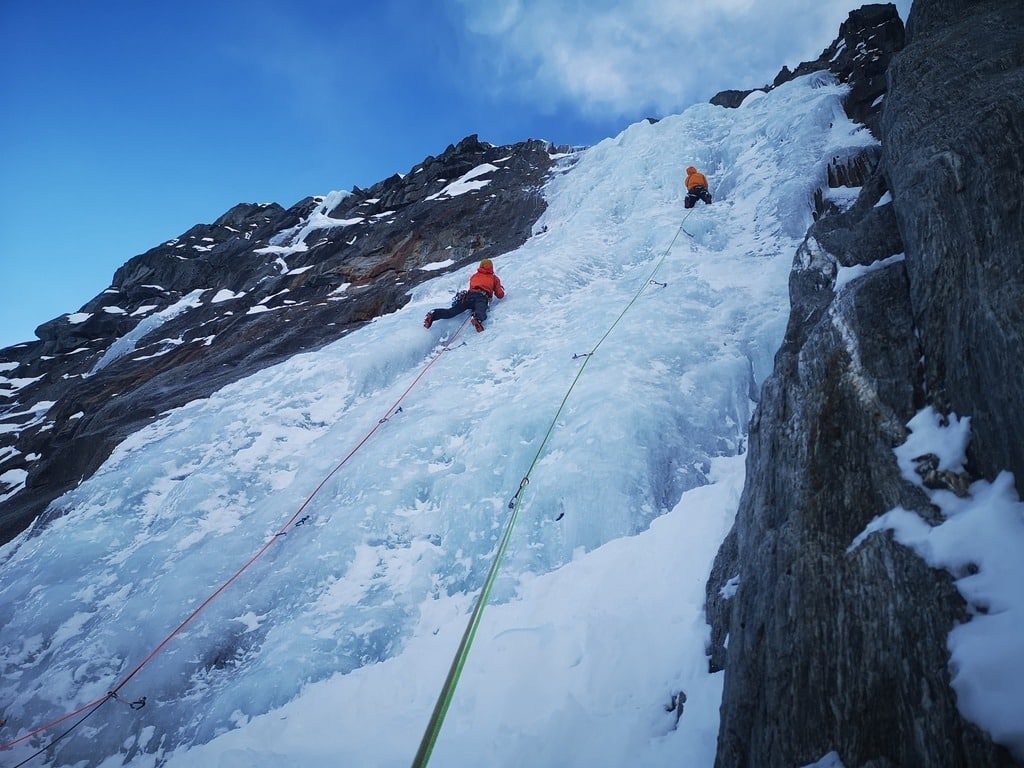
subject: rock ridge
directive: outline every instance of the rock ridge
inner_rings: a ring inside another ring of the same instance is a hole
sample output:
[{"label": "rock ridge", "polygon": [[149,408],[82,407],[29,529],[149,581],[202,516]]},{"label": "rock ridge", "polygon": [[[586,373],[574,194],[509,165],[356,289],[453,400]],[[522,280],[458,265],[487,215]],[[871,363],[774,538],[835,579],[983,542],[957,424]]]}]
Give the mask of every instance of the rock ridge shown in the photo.
[{"label": "rock ridge", "polygon": [[[807,766],[835,751],[847,768],[1020,765],[1008,751],[960,714],[950,680],[948,634],[972,614],[948,573],[932,569],[888,534],[870,536],[855,550],[849,545],[873,518],[899,505],[936,525],[941,517],[918,486],[901,476],[892,450],[906,439],[906,422],[926,404],[973,417],[968,472],[990,478],[1007,467],[1024,479],[1020,436],[1024,401],[1018,374],[1024,328],[1024,261],[1021,257],[1024,136],[1024,6],[1011,0],[916,0],[908,20],[907,47],[894,57],[887,73],[888,92],[879,114],[861,113],[881,137],[881,149],[861,157],[853,174],[861,190],[848,211],[824,204],[795,257],[790,279],[791,314],[786,333],[750,427],[747,479],[734,526],[718,553],[707,589],[711,668],[725,670],[716,766]],[[840,268],[869,265],[871,270],[850,282],[837,283]],[[872,67],[860,104],[874,92],[877,74]]]},{"label": "rock ridge", "polygon": [[287,209],[275,203],[240,203],[208,224],[198,224],[176,237],[132,258],[116,271],[109,287],[76,311],[39,325],[36,339],[0,351],[0,544],[26,528],[50,502],[91,475],[119,442],[158,416],[297,353],[322,347],[378,316],[402,308],[416,284],[485,257],[497,257],[522,245],[546,206],[541,188],[556,166],[554,156],[569,153],[559,164],[574,162],[570,150],[539,139],[495,147],[472,134],[416,165],[406,174],[395,174],[365,189],[307,197]]}]

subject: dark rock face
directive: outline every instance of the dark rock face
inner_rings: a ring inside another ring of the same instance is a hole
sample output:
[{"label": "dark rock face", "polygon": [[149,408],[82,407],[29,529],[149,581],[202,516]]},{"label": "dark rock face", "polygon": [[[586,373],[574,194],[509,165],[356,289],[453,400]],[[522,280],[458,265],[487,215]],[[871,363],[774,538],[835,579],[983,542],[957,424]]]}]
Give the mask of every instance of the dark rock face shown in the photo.
[{"label": "dark rock face", "polygon": [[[499,148],[470,137],[417,165],[406,176],[395,175],[369,188],[322,198],[306,198],[287,210],[276,204],[238,204],[211,224],[198,224],[184,234],[131,259],[115,273],[112,285],[74,314],[57,318],[37,328],[38,340],[0,351],[0,542],[7,541],[30,524],[51,501],[91,475],[120,441],[160,415],[301,351],[312,350],[337,339],[379,315],[395,311],[408,301],[408,290],[424,280],[482,258],[499,256],[523,244],[546,205],[540,190],[552,165],[551,153],[568,151],[537,140]],[[159,324],[154,317],[176,306],[183,311]],[[472,170],[475,184],[450,186]],[[451,260],[444,270],[422,270],[423,265]],[[124,354],[112,359],[111,347],[117,339]],[[125,348],[124,337],[132,332],[140,337]]]},{"label": "dark rock face", "polygon": [[725,90],[718,93],[709,100],[711,104],[728,108],[738,108],[745,98],[758,89],[751,89],[749,90]]},{"label": "dark rock face", "polygon": [[[836,749],[847,766],[945,765],[950,766],[1013,765],[1007,754],[959,716],[947,668],[946,637],[956,622],[967,619],[963,604],[950,580],[886,536],[875,536],[850,554],[846,548],[873,517],[899,504],[933,518],[927,499],[901,477],[891,450],[906,438],[905,423],[924,403],[905,261],[870,273],[833,293],[837,267],[873,262],[902,250],[891,205],[871,207],[884,191],[884,179],[877,173],[852,211],[823,218],[813,226],[796,257],[791,282],[792,313],[785,340],[751,426],[747,481],[734,528],[718,555],[708,587],[708,615],[712,625],[712,667],[726,669],[717,766],[788,766],[808,764]],[[736,576],[740,584],[733,598],[723,598],[721,588]]]},{"label": "dark rock face", "polygon": [[[1021,72],[1024,6],[1015,1],[975,3],[917,0],[909,22],[910,46],[894,60],[881,128],[883,145],[832,177],[863,185],[858,201],[847,213],[823,207],[795,258],[790,284],[792,310],[786,336],[752,422],[745,487],[734,527],[720,550],[708,585],[707,610],[712,627],[711,668],[726,670],[717,766],[793,766],[810,764],[835,749],[847,768],[913,766],[1017,766],[1009,753],[959,714],[949,680],[947,636],[956,623],[969,619],[965,604],[947,573],[934,570],[887,535],[874,535],[852,552],[847,548],[871,519],[899,504],[936,523],[936,513],[918,488],[901,478],[891,450],[905,439],[905,423],[923,404],[944,404],[973,417],[972,470],[990,476],[1007,466],[1023,476],[1020,451],[1024,392],[1019,383],[1022,323],[1021,195],[1024,142]],[[834,290],[838,267],[873,263],[902,251],[906,256]],[[861,104],[871,95],[875,61],[862,62],[869,70]],[[877,205],[888,189],[894,201]]]},{"label": "dark rock face", "polygon": [[[851,88],[844,105],[850,118],[866,125],[877,135],[878,120],[886,88],[885,73],[894,54],[902,49],[904,42],[904,28],[894,4],[869,4],[851,12],[846,22],[841,25],[838,38],[814,61],[801,63],[795,70],[783,67],[770,85],[755,90],[767,91],[793,79],[814,72],[827,70],[833,73],[840,82],[849,84]],[[726,107],[737,107],[751,91],[723,91],[713,97],[710,103]]]},{"label": "dark rock face", "polygon": [[896,212],[910,258],[912,307],[923,339],[926,387],[960,414],[971,414],[974,432],[970,457],[977,473],[991,477],[1003,468],[1014,471],[1019,492],[1024,493],[1024,389],[1020,380],[1024,364],[1024,68],[1024,4],[1010,0],[968,3],[947,1],[915,4],[908,22],[912,43],[891,69],[892,95],[883,120],[885,163],[897,204]]}]

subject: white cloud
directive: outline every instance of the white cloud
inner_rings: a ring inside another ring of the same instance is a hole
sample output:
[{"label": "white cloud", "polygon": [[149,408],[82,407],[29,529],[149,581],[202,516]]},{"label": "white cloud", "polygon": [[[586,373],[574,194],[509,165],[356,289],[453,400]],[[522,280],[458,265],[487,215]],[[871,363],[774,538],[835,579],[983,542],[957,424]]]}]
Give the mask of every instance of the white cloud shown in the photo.
[{"label": "white cloud", "polygon": [[518,93],[548,107],[570,104],[589,116],[620,116],[652,111],[665,115],[726,88],[753,88],[771,80],[783,64],[793,65],[814,58],[832,41],[851,6],[837,0],[571,0],[451,0],[478,57],[478,72],[496,89]]}]

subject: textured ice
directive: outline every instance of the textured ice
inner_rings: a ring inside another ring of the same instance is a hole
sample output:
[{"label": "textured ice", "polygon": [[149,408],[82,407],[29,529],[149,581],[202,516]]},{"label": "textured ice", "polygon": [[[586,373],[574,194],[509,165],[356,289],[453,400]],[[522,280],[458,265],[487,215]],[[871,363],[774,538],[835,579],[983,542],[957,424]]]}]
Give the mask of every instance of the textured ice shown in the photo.
[{"label": "textured ice", "polygon": [[[753,395],[768,372],[788,315],[787,273],[830,159],[873,140],[848,122],[840,104],[845,89],[817,75],[794,80],[732,111],[702,104],[652,125],[644,121],[565,162],[546,187],[547,207],[533,239],[494,262],[509,295],[494,305],[487,331],[446,353],[390,420],[308,506],[309,522],[289,533],[125,688],[125,697],[150,697],[143,711],[110,703],[56,752],[59,763],[149,766],[173,751],[179,765],[283,765],[381,765],[408,765],[507,514],[507,506],[579,364],[572,355],[588,351],[638,290],[673,238],[682,215],[682,169],[695,164],[709,176],[716,203],[694,209],[661,272],[607,340],[576,387],[526,490],[523,516],[438,747],[438,765],[710,765],[721,679],[707,675],[702,600],[707,568],[734,512],[742,458],[723,474],[721,462],[742,452]],[[172,412],[124,441],[92,478],[51,505],[42,521],[0,551],[0,696],[8,722],[3,739],[102,694],[263,543],[402,392],[458,321],[421,328],[422,315],[466,285],[472,266],[417,286],[407,306],[314,353],[300,355]],[[260,734],[285,725],[295,727],[276,757],[260,747]],[[693,689],[676,731],[666,708],[675,692]],[[331,724],[303,732],[302,714],[318,708]],[[302,229],[285,238],[294,248]]]},{"label": "textured ice", "polygon": [[[518,768],[525,766],[707,766],[713,763],[723,676],[709,674],[704,649],[708,634],[702,611],[705,578],[721,540],[731,524],[742,487],[744,456],[713,459],[710,484],[686,492],[677,506],[637,536],[618,539],[546,575],[522,574],[516,600],[489,609],[431,765]],[[283,765],[322,766],[407,766],[462,631],[468,599],[461,593],[426,605],[402,655],[309,686],[284,708],[254,718],[240,717],[240,727],[203,747],[175,754],[167,768],[217,768],[230,765],[271,768]],[[687,696],[679,725],[670,704],[680,690]],[[624,637],[642,643],[643,653],[623,646]],[[366,739],[365,732],[379,733],[380,739]]]}]

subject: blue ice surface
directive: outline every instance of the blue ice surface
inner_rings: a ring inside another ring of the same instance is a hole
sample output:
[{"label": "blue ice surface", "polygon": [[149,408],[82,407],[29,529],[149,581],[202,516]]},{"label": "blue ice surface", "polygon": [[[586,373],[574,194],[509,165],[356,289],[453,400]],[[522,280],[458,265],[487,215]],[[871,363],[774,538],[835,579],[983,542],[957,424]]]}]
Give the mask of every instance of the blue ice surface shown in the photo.
[{"label": "blue ice surface", "polygon": [[[138,742],[139,715],[112,702],[56,754],[59,765],[207,742],[243,717],[264,713],[293,699],[305,684],[400,655],[425,599],[480,588],[513,495],[578,367],[572,355],[589,351],[638,290],[668,246],[682,218],[683,170],[692,163],[709,175],[716,203],[696,208],[656,278],[668,286],[649,286],[593,359],[561,416],[527,489],[521,522],[493,599],[512,600],[519,575],[549,571],[614,539],[643,531],[687,490],[705,483],[711,458],[741,452],[753,402],[781,340],[788,312],[787,279],[794,252],[810,221],[813,193],[824,185],[828,161],[873,142],[865,130],[848,122],[840,104],[845,90],[820,74],[797,79],[732,111],[703,103],[652,125],[640,122],[563,163],[546,184],[548,208],[523,247],[494,260],[509,296],[493,306],[487,329],[445,355],[386,424],[308,506],[309,523],[292,531],[121,691],[126,698],[149,697],[143,724],[156,730]],[[458,324],[451,320],[424,331],[421,316],[465,284],[470,268],[420,284],[407,306],[314,353],[302,354],[167,414],[123,442],[93,477],[52,504],[41,522],[0,551],[0,694],[8,724],[0,733],[5,739],[103,694],[271,536],[345,453],[368,431]]]}]

